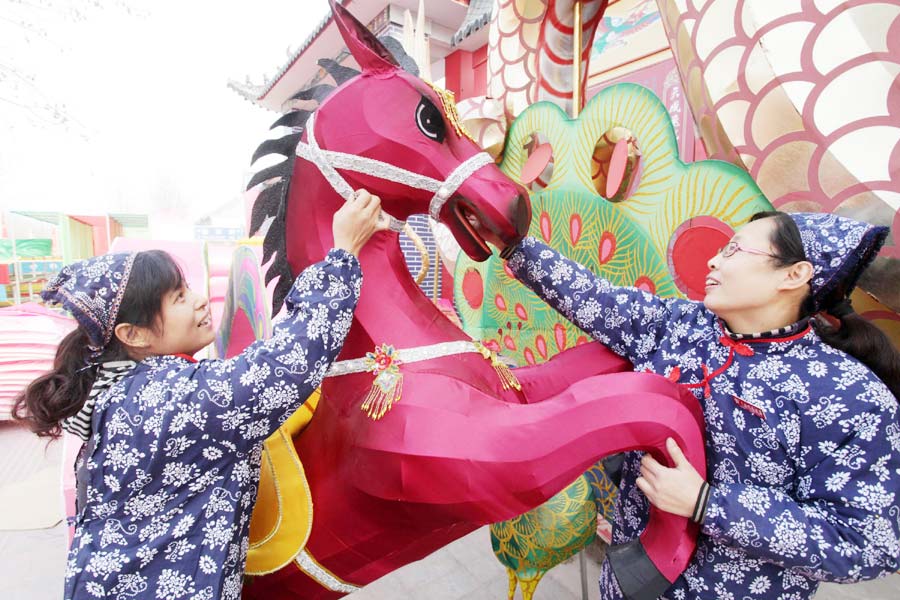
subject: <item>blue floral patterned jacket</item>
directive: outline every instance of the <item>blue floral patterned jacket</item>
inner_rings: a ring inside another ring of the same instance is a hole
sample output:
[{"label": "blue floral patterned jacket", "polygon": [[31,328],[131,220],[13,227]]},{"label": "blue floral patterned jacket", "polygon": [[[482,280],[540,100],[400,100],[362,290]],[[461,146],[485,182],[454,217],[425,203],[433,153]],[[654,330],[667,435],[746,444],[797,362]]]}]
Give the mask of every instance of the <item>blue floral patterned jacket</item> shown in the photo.
[{"label": "blue floral patterned jacket", "polygon": [[[516,276],[547,302],[591,336],[632,361],[636,371],[649,370],[690,386],[704,408],[707,431],[707,467],[712,490],[696,553],[685,572],[664,595],[672,599],[716,598],[729,600],[810,598],[821,581],[853,582],[885,575],[900,568],[900,429],[897,401],[884,384],[858,360],[824,343],[808,325],[792,335],[760,340],[734,341],[704,304],[678,299],[663,299],[633,288],[616,287],[531,237],[517,245],[507,264]],[[639,474],[640,453],[630,453],[624,465],[612,542],[621,543],[636,538],[646,526],[649,503],[634,483]],[[603,599],[622,596],[608,563],[602,566],[600,585]]]},{"label": "blue floral patterned jacket", "polygon": [[257,491],[262,443],[295,411],[318,385],[342,347],[360,292],[362,276],[357,258],[343,251],[332,250],[323,262],[310,266],[298,276],[286,299],[287,313],[269,340],[256,342],[234,359],[192,362],[175,356],[151,357],[137,364],[131,372],[97,399],[92,421],[94,434],[85,448],[78,474],[78,486],[86,491],[78,510],[75,535],[69,558],[65,590],[65,599],[159,599],[212,600],[240,598],[248,541],[249,522]]}]

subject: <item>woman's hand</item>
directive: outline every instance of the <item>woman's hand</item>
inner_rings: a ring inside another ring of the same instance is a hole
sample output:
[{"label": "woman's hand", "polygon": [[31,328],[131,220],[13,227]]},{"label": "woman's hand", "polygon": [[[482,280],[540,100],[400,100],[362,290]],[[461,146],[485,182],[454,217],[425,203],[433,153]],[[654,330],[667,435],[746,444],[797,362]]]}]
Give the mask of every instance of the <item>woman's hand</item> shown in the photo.
[{"label": "woman's hand", "polygon": [[379,198],[360,188],[333,216],[333,227],[334,247],[358,255],[361,249],[376,231],[388,229],[389,219],[382,213]]},{"label": "woman's hand", "polygon": [[691,517],[704,480],[685,457],[682,451],[672,438],[668,438],[666,444],[668,452],[674,464],[674,468],[669,468],[656,461],[649,453],[644,456],[641,463],[641,475],[636,482],[638,487],[646,496],[653,506],[667,512],[686,517]]}]

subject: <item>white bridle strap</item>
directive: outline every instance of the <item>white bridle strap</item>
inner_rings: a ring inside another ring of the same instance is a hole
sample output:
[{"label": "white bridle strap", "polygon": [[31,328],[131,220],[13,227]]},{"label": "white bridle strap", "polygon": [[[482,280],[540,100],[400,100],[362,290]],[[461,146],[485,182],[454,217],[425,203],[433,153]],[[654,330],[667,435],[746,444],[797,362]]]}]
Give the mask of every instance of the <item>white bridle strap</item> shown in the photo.
[{"label": "white bridle strap", "polygon": [[[397,349],[394,353],[395,360],[400,364],[417,362],[466,353],[481,353],[480,347],[471,341],[460,340],[404,349]],[[370,362],[365,358],[358,358],[333,362],[324,377],[336,377],[349,374],[367,372],[371,371]]]},{"label": "white bridle strap", "polygon": [[434,220],[439,220],[439,214],[443,206],[446,202],[457,190],[465,181],[468,177],[487,164],[495,162],[493,158],[485,152],[482,152],[474,155],[462,163],[454,170],[443,184],[441,184],[429,204],[429,214]]},{"label": "white bridle strap", "polygon": [[[459,165],[444,182],[375,159],[334,151],[324,150],[319,147],[314,134],[314,115],[311,115],[306,125],[307,143],[299,142],[296,149],[296,155],[316,165],[337,193],[348,201],[353,194],[353,190],[336,169],[352,171],[435,193],[429,204],[429,213],[436,221],[442,207],[468,177],[484,166],[493,162],[493,158],[484,152],[474,155]],[[391,216],[391,230],[402,231],[403,223]]]}]

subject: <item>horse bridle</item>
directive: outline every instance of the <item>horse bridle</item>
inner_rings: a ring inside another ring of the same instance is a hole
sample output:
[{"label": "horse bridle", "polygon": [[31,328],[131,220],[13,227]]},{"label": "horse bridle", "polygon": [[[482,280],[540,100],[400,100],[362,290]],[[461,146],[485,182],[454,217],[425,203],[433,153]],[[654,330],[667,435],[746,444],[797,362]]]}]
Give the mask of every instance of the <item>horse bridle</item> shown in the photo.
[{"label": "horse bridle", "polygon": [[[441,209],[463,183],[474,173],[486,165],[495,161],[487,152],[479,152],[463,162],[443,181],[409,171],[400,167],[374,159],[320,148],[314,136],[314,115],[310,115],[306,126],[307,142],[300,141],[296,148],[296,155],[315,165],[337,193],[347,201],[354,197],[354,190],[337,171],[337,169],[347,170],[398,183],[414,188],[428,191],[434,194],[429,204],[429,214],[433,219],[438,220]],[[390,222],[389,227],[392,231],[403,232],[404,222],[388,214]]]},{"label": "horse bridle", "polygon": [[[481,152],[472,156],[457,167],[443,182],[375,159],[321,149],[315,140],[313,115],[309,117],[306,128],[308,143],[298,142],[296,155],[314,164],[339,195],[347,201],[354,197],[354,191],[336,169],[349,170],[434,193],[429,205],[429,215],[437,220],[442,207],[469,176],[493,160],[487,153]],[[659,596],[672,584],[656,566],[645,549],[642,538],[610,547],[608,553],[615,576],[626,598],[633,600],[650,600]],[[469,342],[451,342],[428,347],[406,350],[405,360],[412,362],[478,350]],[[364,359],[352,359],[333,364],[327,376],[336,376],[368,370],[363,364]],[[401,232],[404,227],[404,222],[389,215],[391,231]]]}]

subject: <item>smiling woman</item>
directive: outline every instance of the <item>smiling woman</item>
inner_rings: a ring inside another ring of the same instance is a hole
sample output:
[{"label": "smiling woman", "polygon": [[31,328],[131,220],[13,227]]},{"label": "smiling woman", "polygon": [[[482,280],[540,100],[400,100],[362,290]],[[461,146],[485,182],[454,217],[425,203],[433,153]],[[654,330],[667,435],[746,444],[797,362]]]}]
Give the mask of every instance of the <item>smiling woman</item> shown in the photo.
[{"label": "smiling woman", "polygon": [[[702,525],[695,556],[683,574],[667,589],[643,590],[644,596],[686,599],[735,596],[747,599],[810,598],[820,581],[853,582],[885,575],[900,568],[900,432],[897,428],[900,357],[884,335],[853,312],[847,297],[886,239],[887,229],[828,214],[760,213],[709,261],[704,302],[660,298],[634,288],[616,287],[531,237],[506,250],[509,271],[576,325],[633,363],[635,370],[658,373],[690,390],[702,404],[706,426],[707,482],[686,460],[674,440],[668,440],[668,465],[649,454],[627,453],[621,472],[620,492],[614,515],[613,545],[636,540],[646,526],[649,506],[691,518]],[[653,575],[630,556],[613,551],[601,570],[601,598],[633,597],[639,579]],[[622,561],[632,561],[634,577],[619,578]]]},{"label": "smiling woman", "polygon": [[131,349],[130,357],[141,360],[149,356],[181,353],[192,356],[212,342],[215,336],[207,298],[193,291],[183,281],[180,286],[167,292],[162,298],[160,316],[150,327],[138,327],[128,323],[121,323],[116,327]]},{"label": "smiling woman", "polygon": [[769,217],[755,220],[743,227],[727,245],[708,261],[710,271],[706,281],[704,305],[727,323],[732,331],[738,333],[749,333],[772,330],[800,320],[800,308],[804,299],[809,293],[809,283],[814,269],[809,261],[799,260],[776,267],[771,259],[779,260],[779,254],[772,241],[777,222]]},{"label": "smiling woman", "polygon": [[251,511],[259,481],[261,444],[307,399],[343,346],[361,290],[361,269],[356,255],[379,228],[380,199],[362,191],[333,216],[334,245],[324,259],[302,271],[287,291],[285,318],[276,324],[271,339],[255,342],[233,359],[195,361],[190,355],[212,342],[214,336],[207,299],[189,289],[172,256],[160,251],[108,254],[66,266],[41,294],[45,301],[58,303],[73,314],[79,326],[59,345],[53,371],[35,380],[16,401],[14,415],[39,435],[58,437],[63,428],[86,441],[77,465],[77,498],[75,531],[66,578],[65,597],[72,600],[110,596],[240,598]]}]

